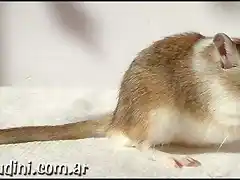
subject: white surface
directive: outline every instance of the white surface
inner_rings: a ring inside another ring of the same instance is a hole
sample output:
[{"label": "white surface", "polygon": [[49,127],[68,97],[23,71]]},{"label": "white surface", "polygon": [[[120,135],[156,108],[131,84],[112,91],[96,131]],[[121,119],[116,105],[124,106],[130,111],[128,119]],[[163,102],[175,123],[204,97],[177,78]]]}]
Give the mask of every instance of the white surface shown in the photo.
[{"label": "white surface", "polygon": [[[164,165],[161,161],[152,161],[147,154],[132,148],[117,148],[112,141],[104,138],[97,139],[88,139],[72,141],[35,142],[16,145],[0,145],[0,164],[8,164],[12,161],[16,161],[20,164],[26,164],[31,161],[33,165],[33,169],[37,168],[39,164],[63,165],[64,164],[69,166],[69,168],[73,167],[75,163],[87,164],[89,168],[85,177],[180,177],[194,177],[225,176],[238,177],[240,174],[240,169],[239,165],[240,157],[239,153],[222,152],[212,153],[203,152],[192,156],[202,163],[202,167],[194,168],[175,169]],[[49,89],[1,87],[0,90],[0,127],[3,128],[29,125],[60,124],[68,122],[72,122],[74,117],[81,117],[79,120],[86,116],[110,111],[114,108],[116,101],[116,90],[102,91],[93,91],[78,89]],[[65,177],[77,177],[75,176],[62,176]],[[47,176],[38,176],[41,177],[49,177]]]},{"label": "white surface", "polygon": [[208,2],[134,2],[110,2],[100,3],[94,2],[81,4],[77,3],[76,8],[82,7],[85,11],[86,15],[90,17],[95,21],[86,22],[94,26],[92,34],[99,49],[88,49],[86,44],[79,41],[79,37],[74,36],[70,33],[65,32],[63,27],[58,24],[58,18],[45,2],[5,2],[1,10],[1,24],[0,28],[2,28],[1,43],[2,52],[1,53],[0,68],[3,72],[3,85],[25,86],[70,86],[112,88],[117,88],[121,77],[124,71],[138,52],[156,40],[164,36],[185,31],[198,31],[207,35],[212,35],[217,32],[224,32],[232,36],[240,36],[239,32],[240,26],[239,20],[240,14],[238,1],[229,6],[232,3]]}]

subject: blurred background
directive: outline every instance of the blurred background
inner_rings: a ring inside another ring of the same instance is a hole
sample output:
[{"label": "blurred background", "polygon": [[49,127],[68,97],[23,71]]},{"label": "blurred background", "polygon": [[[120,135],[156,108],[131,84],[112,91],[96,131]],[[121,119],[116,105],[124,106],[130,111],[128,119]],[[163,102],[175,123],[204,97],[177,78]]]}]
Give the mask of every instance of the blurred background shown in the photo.
[{"label": "blurred background", "polygon": [[43,2],[2,2],[0,5],[0,86],[11,86],[72,87],[82,87],[108,89],[118,87],[122,76],[124,72],[138,52],[156,40],[160,39],[164,36],[186,31],[197,31],[206,35],[212,35],[218,32],[223,32],[227,33],[231,36],[236,36],[240,37],[240,25],[239,21],[240,15],[240,2],[144,2],[115,2],[88,2],[63,3]]}]

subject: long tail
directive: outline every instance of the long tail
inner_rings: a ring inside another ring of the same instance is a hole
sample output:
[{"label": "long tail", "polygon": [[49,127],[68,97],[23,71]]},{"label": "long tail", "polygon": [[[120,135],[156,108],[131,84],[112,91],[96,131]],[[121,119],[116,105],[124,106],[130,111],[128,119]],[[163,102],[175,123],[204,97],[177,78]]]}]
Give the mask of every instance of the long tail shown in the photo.
[{"label": "long tail", "polygon": [[72,140],[88,138],[95,137],[105,137],[106,135],[106,128],[110,121],[112,117],[111,115],[107,115],[102,118],[95,120],[89,120],[66,124],[53,126],[30,126],[13,128],[5,129],[1,129],[0,132],[0,144],[13,144],[29,142],[38,141],[43,141],[66,140]]}]

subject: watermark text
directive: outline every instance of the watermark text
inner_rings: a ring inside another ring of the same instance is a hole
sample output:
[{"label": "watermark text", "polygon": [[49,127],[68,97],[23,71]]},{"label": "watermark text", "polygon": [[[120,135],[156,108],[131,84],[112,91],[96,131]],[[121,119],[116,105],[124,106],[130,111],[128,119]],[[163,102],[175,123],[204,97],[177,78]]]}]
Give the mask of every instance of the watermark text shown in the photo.
[{"label": "watermark text", "polygon": [[60,165],[50,164],[49,163],[45,164],[40,164],[36,165],[36,168],[33,167],[33,163],[30,161],[26,164],[19,163],[18,161],[10,161],[10,163],[8,164],[0,164],[0,177],[3,176],[11,176],[9,177],[18,176],[29,176],[40,175],[51,176],[55,175],[76,176],[82,176],[86,175],[86,174],[89,169],[88,165],[77,163],[72,166],[74,167],[69,167],[68,165],[64,164]]}]

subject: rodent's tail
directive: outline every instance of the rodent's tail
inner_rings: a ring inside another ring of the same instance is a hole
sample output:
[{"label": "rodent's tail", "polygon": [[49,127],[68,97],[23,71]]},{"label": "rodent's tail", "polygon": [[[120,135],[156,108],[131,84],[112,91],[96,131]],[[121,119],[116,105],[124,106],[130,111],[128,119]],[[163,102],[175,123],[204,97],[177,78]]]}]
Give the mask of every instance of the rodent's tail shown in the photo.
[{"label": "rodent's tail", "polygon": [[66,140],[72,140],[88,138],[95,137],[105,137],[106,135],[106,129],[112,117],[112,115],[108,114],[110,115],[105,115],[101,118],[96,120],[89,120],[66,124],[53,126],[30,126],[13,128],[5,129],[1,129],[0,132],[0,144],[13,144],[29,142],[38,141],[43,141]]}]

